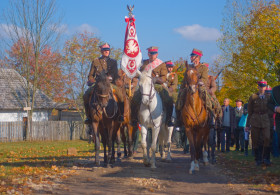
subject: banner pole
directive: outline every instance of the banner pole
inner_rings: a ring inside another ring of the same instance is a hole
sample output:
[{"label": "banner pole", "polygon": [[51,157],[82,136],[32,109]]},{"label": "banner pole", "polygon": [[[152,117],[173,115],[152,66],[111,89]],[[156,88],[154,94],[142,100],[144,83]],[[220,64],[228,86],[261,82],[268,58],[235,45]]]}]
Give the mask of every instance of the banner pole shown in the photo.
[{"label": "banner pole", "polygon": [[129,97],[131,97],[131,77],[129,80]]}]

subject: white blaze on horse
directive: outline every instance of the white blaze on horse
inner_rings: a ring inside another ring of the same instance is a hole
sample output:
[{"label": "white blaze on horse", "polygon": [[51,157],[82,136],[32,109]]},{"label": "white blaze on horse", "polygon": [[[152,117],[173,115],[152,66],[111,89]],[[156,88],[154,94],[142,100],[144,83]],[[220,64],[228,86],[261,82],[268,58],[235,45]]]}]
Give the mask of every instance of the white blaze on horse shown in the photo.
[{"label": "white blaze on horse", "polygon": [[[152,75],[152,68],[147,71],[142,72],[138,71],[138,73],[140,76],[139,86],[142,96],[142,100],[138,117],[141,125],[141,143],[143,150],[143,161],[145,166],[151,166],[151,168],[156,168],[155,163],[155,155],[156,145],[158,137],[160,130],[165,131],[163,135],[169,136],[170,138],[166,139],[167,144],[169,148],[168,150],[169,152],[167,156],[167,160],[171,160],[170,149],[171,145],[171,136],[173,128],[169,128],[165,125],[164,120],[167,112],[163,110],[162,100],[161,100],[160,96],[155,89],[153,83],[151,73]],[[150,144],[147,144],[147,136],[149,127],[152,131],[152,141],[151,146],[152,154],[151,161],[149,158],[149,154]],[[164,141],[160,139],[160,143],[164,143]],[[167,136],[162,136],[163,139]],[[161,147],[164,148],[164,146]],[[169,145],[168,143],[169,140]]]}]

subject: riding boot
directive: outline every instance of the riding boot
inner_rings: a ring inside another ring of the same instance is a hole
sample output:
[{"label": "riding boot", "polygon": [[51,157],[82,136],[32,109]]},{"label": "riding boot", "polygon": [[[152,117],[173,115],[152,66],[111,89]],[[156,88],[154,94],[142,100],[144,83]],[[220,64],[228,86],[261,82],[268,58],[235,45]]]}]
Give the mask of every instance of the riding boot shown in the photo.
[{"label": "riding boot", "polygon": [[118,118],[118,122],[121,122],[119,123],[124,122],[124,102],[120,102],[119,101],[118,106],[119,104],[120,114]]},{"label": "riding boot", "polygon": [[268,166],[272,165],[271,164],[270,157],[270,147],[265,147],[264,150],[264,160],[263,160],[265,165]]},{"label": "riding boot", "polygon": [[173,102],[172,105],[170,101],[170,105],[167,106],[167,111],[166,116],[167,126],[169,127],[174,126],[174,121],[172,119],[173,106]]}]

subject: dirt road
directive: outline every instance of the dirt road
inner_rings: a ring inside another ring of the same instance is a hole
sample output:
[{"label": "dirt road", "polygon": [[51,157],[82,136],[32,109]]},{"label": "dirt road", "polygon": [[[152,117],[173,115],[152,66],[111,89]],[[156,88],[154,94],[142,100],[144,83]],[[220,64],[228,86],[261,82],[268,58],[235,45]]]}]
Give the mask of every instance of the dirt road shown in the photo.
[{"label": "dirt road", "polygon": [[68,178],[60,182],[60,187],[53,190],[52,194],[138,194],[257,194],[262,193],[260,192],[251,190],[244,184],[234,184],[233,180],[224,175],[221,170],[216,166],[211,164],[207,166],[200,164],[200,171],[192,175],[187,172],[190,166],[190,156],[182,153],[182,149],[175,149],[173,145],[173,153],[172,151],[173,162],[169,163],[161,162],[158,153],[157,156],[156,169],[152,169],[143,165],[141,148],[138,149],[139,153],[138,152],[133,160],[123,159],[115,163],[113,168],[94,167],[94,159],[81,159],[74,163],[78,166],[72,167],[77,170],[77,174]]}]

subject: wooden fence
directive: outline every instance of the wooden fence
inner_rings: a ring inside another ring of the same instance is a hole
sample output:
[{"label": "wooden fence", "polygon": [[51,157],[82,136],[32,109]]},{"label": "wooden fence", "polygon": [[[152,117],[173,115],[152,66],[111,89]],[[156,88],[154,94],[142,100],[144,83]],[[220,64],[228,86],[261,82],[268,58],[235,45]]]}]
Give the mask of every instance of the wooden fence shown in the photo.
[{"label": "wooden fence", "polygon": [[87,139],[86,128],[83,128],[83,122],[79,121],[41,121],[39,122],[33,122],[29,125],[29,129],[24,122],[0,122],[0,142],[12,142],[21,141],[25,140],[26,136],[26,130],[28,135],[27,140],[39,141],[46,140],[52,141],[57,140],[68,140]]}]

